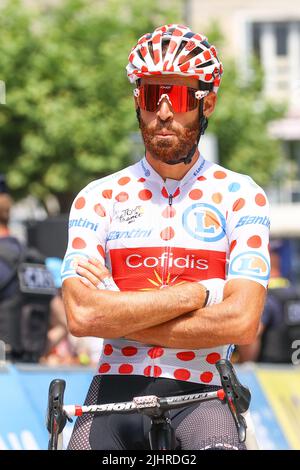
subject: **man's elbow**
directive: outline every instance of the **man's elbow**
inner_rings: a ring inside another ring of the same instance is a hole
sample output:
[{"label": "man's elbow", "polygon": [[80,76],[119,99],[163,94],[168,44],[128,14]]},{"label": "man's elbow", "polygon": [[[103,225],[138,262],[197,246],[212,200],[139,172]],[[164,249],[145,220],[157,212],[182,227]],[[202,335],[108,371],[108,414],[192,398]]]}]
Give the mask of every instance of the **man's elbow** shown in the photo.
[{"label": "man's elbow", "polygon": [[85,324],[76,317],[78,316],[71,314],[73,315],[68,314],[70,315],[67,315],[68,321],[68,329],[72,336],[79,337],[89,336],[88,332],[87,331],[87,325]]},{"label": "man's elbow", "polygon": [[71,308],[66,309],[67,313],[68,325],[68,329],[71,334],[76,337],[80,337],[93,336],[100,337],[106,339],[114,339],[120,337],[120,331],[118,331],[110,324],[112,323],[106,321],[104,317],[102,320],[98,312],[98,315],[96,319],[91,311],[81,306],[74,306],[71,310]]},{"label": "man's elbow", "polygon": [[235,340],[235,344],[240,345],[247,345],[251,344],[256,341],[258,334],[260,322],[255,320],[250,321],[246,319],[242,322],[240,331],[238,337],[236,342]]}]

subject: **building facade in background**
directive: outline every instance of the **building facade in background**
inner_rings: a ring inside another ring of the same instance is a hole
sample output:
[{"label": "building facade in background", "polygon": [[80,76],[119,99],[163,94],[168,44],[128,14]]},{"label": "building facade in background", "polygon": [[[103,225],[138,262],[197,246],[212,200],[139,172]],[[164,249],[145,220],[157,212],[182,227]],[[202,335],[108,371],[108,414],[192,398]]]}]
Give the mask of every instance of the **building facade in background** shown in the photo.
[{"label": "building facade in background", "polygon": [[[264,83],[263,90],[266,97],[283,104],[288,108],[285,117],[270,124],[269,131],[272,136],[281,140],[284,152],[284,159],[276,179],[270,187],[266,189],[272,205],[273,220],[272,233],[277,236],[300,236],[300,1],[294,0],[253,0],[249,1],[241,0],[211,0],[204,5],[198,0],[187,0],[185,6],[186,20],[193,30],[207,31],[213,22],[217,23],[224,37],[224,43],[217,47],[223,57],[229,56],[235,58],[239,66],[242,79],[247,80],[253,72],[251,68],[252,57],[256,56],[260,63],[264,72]],[[297,210],[299,217],[294,217]]]}]

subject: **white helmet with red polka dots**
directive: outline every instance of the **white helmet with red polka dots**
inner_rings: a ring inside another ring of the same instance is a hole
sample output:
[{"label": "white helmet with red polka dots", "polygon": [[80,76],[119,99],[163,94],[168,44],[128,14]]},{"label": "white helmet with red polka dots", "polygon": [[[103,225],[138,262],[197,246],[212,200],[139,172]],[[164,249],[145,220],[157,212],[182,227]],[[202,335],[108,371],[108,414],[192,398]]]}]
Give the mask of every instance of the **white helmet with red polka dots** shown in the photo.
[{"label": "white helmet with red polka dots", "polygon": [[201,82],[208,85],[208,88],[216,93],[219,87],[221,78],[223,71],[222,65],[217,56],[216,48],[208,43],[207,39],[204,35],[194,33],[186,26],[174,24],[169,24],[158,28],[152,33],[147,33],[140,38],[136,46],[133,47],[129,56],[129,62],[126,68],[128,77],[132,83],[144,76],[165,74],[174,74],[196,78]]}]

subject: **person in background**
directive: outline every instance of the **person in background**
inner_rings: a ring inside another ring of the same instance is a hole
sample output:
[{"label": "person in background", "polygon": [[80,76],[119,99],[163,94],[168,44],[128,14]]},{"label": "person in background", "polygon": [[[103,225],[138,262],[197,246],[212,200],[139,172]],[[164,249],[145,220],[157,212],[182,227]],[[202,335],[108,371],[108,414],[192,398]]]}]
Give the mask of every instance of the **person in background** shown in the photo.
[{"label": "person in background", "polygon": [[61,275],[62,259],[55,257],[48,257],[46,260],[46,267],[51,273],[57,290],[57,294],[52,300],[50,306],[50,321],[47,339],[47,350],[45,354],[41,359],[41,362],[53,365],[58,364],[64,364],[95,365],[98,361],[99,350],[102,346],[102,340],[99,338],[87,337],[77,338],[70,334],[68,330],[65,309],[62,298],[61,291],[62,282],[61,281]]},{"label": "person in background", "polygon": [[5,237],[9,236],[9,225],[10,213],[12,205],[12,199],[8,192],[8,190],[5,179],[4,175],[0,175],[0,237]]},{"label": "person in background", "polygon": [[13,203],[7,187],[4,175],[0,175],[0,338],[5,344],[5,350],[6,358],[14,362],[31,362],[36,363],[45,352],[49,315],[49,306],[55,292],[52,280],[45,266],[45,256],[34,247],[27,246],[11,233],[9,225],[10,221],[10,215]]},{"label": "person in background", "polygon": [[[300,292],[296,285],[292,283],[289,279],[283,276],[281,268],[281,252],[282,242],[279,240],[272,240],[270,244],[270,250],[271,270],[267,296],[256,340],[252,344],[246,345],[240,345],[238,348],[238,362],[245,362],[250,361],[276,363],[291,363],[292,350],[291,347],[294,336],[300,338],[298,331],[300,323],[299,313],[300,311]],[[292,323],[289,317],[289,311],[293,316]]]},{"label": "person in background", "polygon": [[15,295],[18,287],[18,282],[17,277],[13,275],[16,271],[16,267],[21,257],[21,248],[19,242],[15,237],[11,236],[9,227],[10,213],[13,202],[8,190],[4,175],[0,175],[0,340],[4,341],[5,347],[6,357],[10,359],[13,353],[11,349],[15,349],[14,353],[17,358],[20,353],[21,349],[18,333],[14,329],[14,321],[17,317],[17,312],[21,307],[21,301],[20,297]]}]

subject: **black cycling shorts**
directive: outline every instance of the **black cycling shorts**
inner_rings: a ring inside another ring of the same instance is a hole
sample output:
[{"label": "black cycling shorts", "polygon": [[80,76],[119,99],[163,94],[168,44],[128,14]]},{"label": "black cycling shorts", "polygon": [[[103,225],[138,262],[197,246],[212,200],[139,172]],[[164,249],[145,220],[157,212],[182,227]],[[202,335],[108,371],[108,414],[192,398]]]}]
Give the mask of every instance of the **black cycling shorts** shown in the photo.
[{"label": "black cycling shorts", "polygon": [[[177,442],[177,449],[188,450],[215,449],[219,448],[230,449],[245,449],[245,445],[240,443],[234,421],[227,405],[217,400],[212,400],[188,407],[184,407],[169,411]],[[151,423],[149,418],[140,414],[125,415],[113,413],[108,415],[99,416],[93,415],[85,415],[78,417],[67,449],[72,450],[82,450],[86,449],[101,450],[150,450],[148,437]],[[212,386],[207,386],[199,384],[164,378],[149,378],[141,376],[135,376],[109,375],[105,376],[97,375],[93,379],[84,405],[131,401],[134,396],[155,395],[162,397],[205,392],[216,390],[220,387]]]}]

